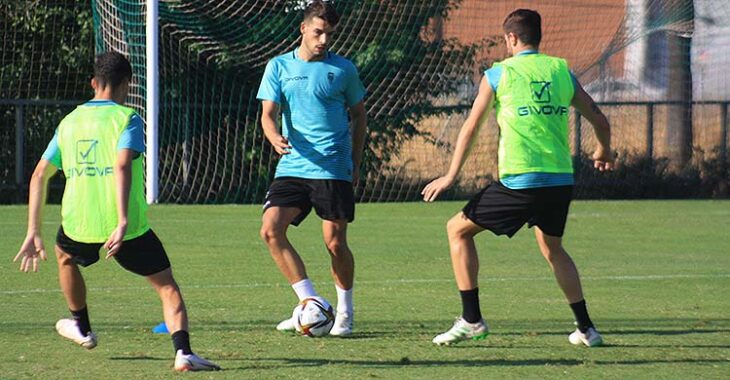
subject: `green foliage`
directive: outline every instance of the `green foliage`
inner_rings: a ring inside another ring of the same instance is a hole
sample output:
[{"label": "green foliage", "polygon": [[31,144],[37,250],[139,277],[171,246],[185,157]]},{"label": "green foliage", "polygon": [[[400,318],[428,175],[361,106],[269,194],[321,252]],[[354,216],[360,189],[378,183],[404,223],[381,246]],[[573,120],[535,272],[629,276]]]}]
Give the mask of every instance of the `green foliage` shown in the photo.
[{"label": "green foliage", "polygon": [[702,198],[730,198],[728,190],[730,186],[730,167],[717,148],[709,154],[699,149],[695,149],[692,162],[681,168],[674,168],[668,158],[650,158],[645,155],[623,152],[619,155],[618,166],[613,172],[598,172],[593,167],[593,163],[588,156],[584,156],[575,163],[577,181],[576,196],[582,199],[643,199]]},{"label": "green foliage", "polygon": [[0,65],[0,98],[9,99],[58,99],[69,100],[82,99],[89,96],[88,81],[92,73],[94,51],[93,46],[93,29],[91,11],[88,3],[69,0],[45,1],[26,1],[4,2],[0,3],[0,33],[3,33],[2,65]]}]

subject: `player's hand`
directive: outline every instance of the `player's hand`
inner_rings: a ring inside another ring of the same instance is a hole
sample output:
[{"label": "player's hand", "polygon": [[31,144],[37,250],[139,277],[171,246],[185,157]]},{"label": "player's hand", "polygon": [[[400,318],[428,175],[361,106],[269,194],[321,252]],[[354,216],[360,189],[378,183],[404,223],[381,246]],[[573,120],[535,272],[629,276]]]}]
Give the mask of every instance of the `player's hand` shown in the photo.
[{"label": "player's hand", "polygon": [[274,148],[276,152],[280,154],[280,155],[284,155],[289,154],[292,147],[289,143],[287,138],[282,135],[278,135],[270,140],[270,142]]},{"label": "player's hand", "polygon": [[123,239],[126,233],[127,225],[118,225],[104,245],[103,247],[108,250],[105,259],[108,259],[118,253],[123,243]]},{"label": "player's hand", "polygon": [[593,154],[592,158],[594,161],[594,168],[602,172],[607,171],[612,171],[615,167],[615,156],[612,151],[608,151],[600,149]]},{"label": "player's hand", "polygon": [[454,181],[454,178],[446,176],[444,176],[434,180],[424,187],[421,193],[423,196],[423,200],[427,202],[431,202],[435,200],[441,193],[451,187]]},{"label": "player's hand", "polygon": [[38,259],[47,260],[47,257],[41,236],[38,234],[29,234],[25,239],[19,251],[13,260],[14,262],[21,261],[20,267],[20,271],[27,272],[32,268],[33,272],[38,272]]}]

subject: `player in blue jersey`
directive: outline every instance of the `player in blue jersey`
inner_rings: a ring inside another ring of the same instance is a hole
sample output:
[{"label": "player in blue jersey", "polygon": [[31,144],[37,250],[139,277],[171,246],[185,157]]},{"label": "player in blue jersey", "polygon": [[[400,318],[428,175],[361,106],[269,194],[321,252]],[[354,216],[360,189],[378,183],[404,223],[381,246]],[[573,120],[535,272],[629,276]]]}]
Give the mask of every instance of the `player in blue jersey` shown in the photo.
[{"label": "player in blue jersey", "polygon": [[[330,2],[315,0],[306,7],[300,29],[302,40],[299,48],[268,61],[257,96],[262,102],[262,126],[266,137],[280,156],[275,176],[265,199],[261,235],[278,267],[291,285],[300,301],[317,295],[307,275],[304,263],[287,238],[287,228],[302,222],[313,208],[322,221],[323,238],[331,259],[332,271],[337,293],[336,319],[330,335],[347,336],[352,334],[353,320],[352,294],[354,275],[354,259],[346,241],[347,224],[353,221],[355,207],[353,186],[357,184],[366,130],[366,114],[363,101],[365,90],[354,65],[347,59],[327,50],[340,17]],[[284,331],[294,330],[293,319],[286,319],[277,325],[277,330]],[[276,123],[280,113],[282,121],[281,133]]]}]

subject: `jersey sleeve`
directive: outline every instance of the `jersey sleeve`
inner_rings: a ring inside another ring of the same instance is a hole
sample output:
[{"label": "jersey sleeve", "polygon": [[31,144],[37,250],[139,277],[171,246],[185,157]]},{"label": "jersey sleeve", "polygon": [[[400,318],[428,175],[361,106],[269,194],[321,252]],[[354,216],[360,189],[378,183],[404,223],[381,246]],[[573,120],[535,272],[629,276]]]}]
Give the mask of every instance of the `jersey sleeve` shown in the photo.
[{"label": "jersey sleeve", "polygon": [[500,66],[491,66],[493,67],[485,71],[485,75],[493,91],[496,93],[498,86],[499,82],[501,79],[503,68]]},{"label": "jersey sleeve", "polygon": [[58,143],[58,131],[56,130],[53,137],[49,143],[45,151],[42,156],[42,159],[45,159],[52,163],[55,166],[60,169],[62,168],[61,152]]},{"label": "jersey sleeve", "polygon": [[347,78],[347,82],[345,86],[345,94],[346,104],[348,107],[352,107],[362,101],[366,93],[365,88],[359,77],[358,71],[354,65],[350,65],[348,72]]},{"label": "jersey sleeve", "polygon": [[141,153],[145,153],[144,124],[140,116],[136,114],[131,116],[128,126],[123,131],[117,144],[117,150],[124,149],[129,149]]},{"label": "jersey sleeve", "polygon": [[276,61],[272,60],[267,63],[257,95],[257,99],[264,101],[265,100],[272,101],[278,104],[281,104],[281,88]]}]

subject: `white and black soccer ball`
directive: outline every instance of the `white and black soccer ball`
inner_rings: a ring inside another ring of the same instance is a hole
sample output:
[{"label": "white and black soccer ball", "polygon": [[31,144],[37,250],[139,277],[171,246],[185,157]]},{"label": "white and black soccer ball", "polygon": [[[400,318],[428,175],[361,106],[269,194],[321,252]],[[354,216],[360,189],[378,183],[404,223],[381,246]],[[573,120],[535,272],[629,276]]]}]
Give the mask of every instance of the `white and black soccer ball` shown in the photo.
[{"label": "white and black soccer ball", "polygon": [[321,337],[327,335],[333,327],[334,321],[334,312],[332,307],[327,300],[321,297],[309,297],[301,301],[295,308],[293,312],[293,316],[295,323],[295,328],[297,332],[304,336],[311,337]]}]

